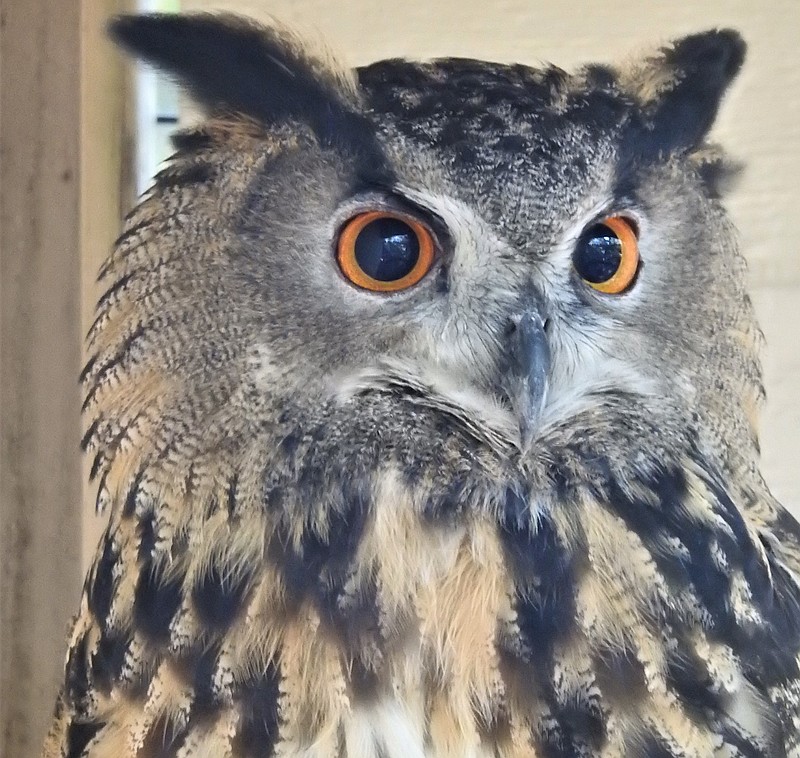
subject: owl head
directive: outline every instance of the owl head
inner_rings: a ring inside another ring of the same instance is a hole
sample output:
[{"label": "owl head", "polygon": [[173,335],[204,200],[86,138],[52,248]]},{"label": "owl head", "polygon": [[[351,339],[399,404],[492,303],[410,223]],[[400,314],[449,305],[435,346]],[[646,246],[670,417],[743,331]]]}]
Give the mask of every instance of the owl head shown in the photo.
[{"label": "owl head", "polygon": [[443,428],[509,459],[547,455],[552,446],[591,437],[629,462],[697,448],[723,470],[750,471],[758,455],[754,421],[761,392],[757,329],[744,285],[744,263],[719,197],[728,169],[720,151],[706,141],[723,95],[742,64],[745,45],[734,31],[699,33],[622,64],[587,65],[576,72],[450,58],[421,63],[391,59],[353,70],[309,49],[287,32],[228,15],[153,16],[119,18],[110,27],[117,42],[178,80],[207,112],[203,123],[174,137],[176,152],[133,213],[100,275],[107,287],[89,336],[90,360],[84,373],[89,426],[84,443],[96,450],[95,473],[123,485],[156,461],[172,476],[197,474],[205,456],[242,462],[242,440],[264,439],[263,446],[328,443],[332,455],[403,455],[410,438],[422,457]]}]

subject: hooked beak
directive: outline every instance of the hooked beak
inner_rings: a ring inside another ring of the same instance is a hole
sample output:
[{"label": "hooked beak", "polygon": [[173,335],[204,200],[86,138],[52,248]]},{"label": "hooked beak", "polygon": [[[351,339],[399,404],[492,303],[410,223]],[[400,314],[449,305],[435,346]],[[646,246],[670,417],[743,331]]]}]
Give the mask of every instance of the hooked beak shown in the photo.
[{"label": "hooked beak", "polygon": [[543,410],[548,388],[550,368],[550,350],[546,332],[547,320],[543,315],[543,307],[533,305],[511,318],[512,328],[508,338],[508,358],[506,382],[507,395],[518,420],[522,451],[528,450]]}]

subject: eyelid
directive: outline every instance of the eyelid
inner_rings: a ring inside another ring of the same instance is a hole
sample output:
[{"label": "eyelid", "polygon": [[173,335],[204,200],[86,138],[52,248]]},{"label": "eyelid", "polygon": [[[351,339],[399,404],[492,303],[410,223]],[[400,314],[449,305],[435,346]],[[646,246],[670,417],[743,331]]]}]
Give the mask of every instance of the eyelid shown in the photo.
[{"label": "eyelid", "polygon": [[434,211],[401,195],[375,192],[358,196],[347,203],[342,205],[336,215],[332,232],[334,244],[345,224],[356,215],[373,211],[383,211],[412,217],[418,223],[426,228],[431,233],[434,243],[435,260],[452,249],[452,235],[446,222]]}]

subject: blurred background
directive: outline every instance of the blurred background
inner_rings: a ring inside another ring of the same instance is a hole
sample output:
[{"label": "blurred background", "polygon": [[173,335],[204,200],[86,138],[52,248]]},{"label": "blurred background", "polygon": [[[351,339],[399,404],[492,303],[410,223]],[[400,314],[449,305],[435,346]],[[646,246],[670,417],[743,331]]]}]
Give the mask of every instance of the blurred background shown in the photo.
[{"label": "blurred background", "polygon": [[775,495],[800,517],[800,256],[797,252],[800,167],[800,0],[708,0],[702,3],[670,3],[651,0],[414,0],[284,0],[225,2],[181,0],[3,0],[0,22],[0,166],[2,185],[0,228],[0,343],[2,451],[0,486],[0,757],[23,758],[37,755],[49,721],[63,663],[69,617],[77,607],[83,575],[102,529],[77,445],[81,432],[77,378],[82,362],[82,342],[96,298],[95,274],[118,232],[121,220],[169,150],[169,133],[192,114],[174,87],[150,71],[125,63],[102,36],[107,17],[128,10],[229,9],[293,25],[311,39],[325,39],[343,59],[358,64],[390,56],[429,57],[452,55],[536,64],[546,59],[566,68],[588,60],[611,61],[655,42],[710,27],[731,26],[741,30],[750,45],[747,66],[724,105],[713,136],[748,166],[728,202],[749,262],[752,294],[767,341],[765,367],[768,402],[762,418],[763,471]]}]

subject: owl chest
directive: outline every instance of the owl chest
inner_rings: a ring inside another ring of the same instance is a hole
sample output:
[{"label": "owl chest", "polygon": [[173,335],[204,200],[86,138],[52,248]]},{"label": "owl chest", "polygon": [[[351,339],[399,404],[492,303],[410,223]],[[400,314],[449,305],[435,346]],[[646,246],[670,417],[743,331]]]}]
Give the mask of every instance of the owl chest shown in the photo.
[{"label": "owl chest", "polygon": [[[595,504],[582,504],[584,556],[571,549],[568,523],[541,518],[532,529],[477,518],[440,528],[422,523],[411,507],[376,512],[359,540],[339,587],[284,628],[277,654],[280,670],[277,755],[382,758],[459,756],[530,757],[545,755],[618,756],[733,756],[725,732],[757,754],[773,739],[764,696],[743,685],[735,655],[727,645],[711,642],[692,620],[691,599],[681,588],[669,587],[639,536]],[[671,639],[657,623],[668,605],[673,611],[683,605],[684,622]],[[701,705],[684,695],[688,691],[706,698]]]},{"label": "owl chest", "polygon": [[[453,529],[421,528],[416,518],[403,519],[396,509],[391,518],[376,517],[361,539],[346,581],[320,614],[318,605],[283,631],[279,653],[281,678],[279,755],[298,755],[383,757],[496,755],[490,731],[505,703],[505,688],[497,642],[497,627],[513,623],[510,580],[495,531],[488,523]],[[311,724],[314,737],[309,744]]]},{"label": "owl chest", "polygon": [[[130,601],[158,608],[169,598],[176,612],[163,615],[163,630],[153,617],[139,630],[146,615],[133,613],[134,631],[109,708],[108,734],[130,733],[131,745],[162,739],[163,723],[169,723],[182,746],[176,755],[281,756],[288,758],[389,758],[457,756],[531,757],[543,755],[634,756],[651,754],[700,757],[726,755],[721,729],[741,725],[739,741],[752,739],[753,751],[772,740],[764,697],[744,687],[733,650],[710,640],[692,622],[692,597],[665,581],[640,537],[606,509],[588,501],[571,510],[526,521],[466,515],[457,522],[433,524],[394,488],[391,497],[379,498],[360,527],[353,518],[327,521],[323,534],[293,541],[282,534],[264,550],[262,514],[231,531],[223,512],[218,527],[199,526],[193,550],[187,550],[182,593],[174,593],[175,579],[164,569],[129,561],[121,572],[109,618],[122,618]],[[658,626],[667,607],[687,620],[682,628]],[[702,719],[696,702],[683,699],[685,690],[704,697]],[[582,545],[570,542],[579,517]],[[137,546],[139,530],[130,529],[131,551]],[[136,682],[134,698],[123,694]]]}]

